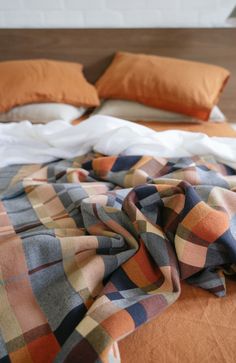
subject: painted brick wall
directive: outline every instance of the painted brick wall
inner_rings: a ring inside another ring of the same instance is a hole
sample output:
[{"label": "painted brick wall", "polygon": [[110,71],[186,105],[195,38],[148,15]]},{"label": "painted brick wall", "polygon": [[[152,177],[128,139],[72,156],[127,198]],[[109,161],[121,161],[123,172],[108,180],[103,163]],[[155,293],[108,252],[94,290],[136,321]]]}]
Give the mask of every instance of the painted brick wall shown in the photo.
[{"label": "painted brick wall", "polygon": [[225,26],[225,20],[235,4],[236,0],[0,0],[0,28],[11,28],[30,27],[40,28],[55,27],[66,28],[73,27],[77,28],[122,27],[210,27]]}]

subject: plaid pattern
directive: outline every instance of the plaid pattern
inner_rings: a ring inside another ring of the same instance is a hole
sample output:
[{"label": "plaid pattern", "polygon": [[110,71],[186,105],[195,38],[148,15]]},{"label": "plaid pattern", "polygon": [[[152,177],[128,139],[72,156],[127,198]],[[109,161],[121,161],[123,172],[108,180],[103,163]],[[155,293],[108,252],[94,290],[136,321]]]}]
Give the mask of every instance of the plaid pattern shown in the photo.
[{"label": "plaid pattern", "polygon": [[185,279],[190,283],[208,290],[218,296],[225,295],[224,273],[234,274],[236,257],[236,172],[210,157],[183,158],[170,160],[145,156],[118,156],[110,157],[89,154],[72,160],[64,160],[44,165],[11,166],[0,170],[0,183],[2,190],[0,206],[0,363],[90,362],[119,362],[118,341],[141,325],[159,314],[177,299],[180,293],[180,280]]}]

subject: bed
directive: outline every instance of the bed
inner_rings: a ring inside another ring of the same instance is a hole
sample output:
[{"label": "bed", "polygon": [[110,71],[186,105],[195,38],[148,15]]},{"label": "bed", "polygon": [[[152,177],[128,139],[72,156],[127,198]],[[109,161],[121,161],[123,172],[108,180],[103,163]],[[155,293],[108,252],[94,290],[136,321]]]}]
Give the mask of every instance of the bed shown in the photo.
[{"label": "bed", "polygon": [[[119,361],[118,344],[110,344],[109,349],[99,346],[96,340],[109,341],[111,336],[114,341],[119,340],[119,348],[122,362],[195,362],[235,362],[236,358],[235,340],[236,336],[236,311],[235,306],[236,288],[233,275],[226,278],[227,297],[218,298],[201,288],[182,282],[181,294],[178,300],[165,311],[168,292],[174,293],[173,302],[181,292],[174,268],[172,274],[172,289],[160,293],[160,299],[155,302],[159,309],[144,304],[141,309],[139,304],[129,310],[137,324],[133,326],[127,314],[118,314],[115,320],[104,324],[109,336],[97,329],[97,336],[90,336],[90,340],[79,339],[80,347],[75,345],[76,337],[70,339],[63,353],[57,355],[56,362],[92,362],[98,359],[105,362]],[[79,61],[84,64],[84,71],[88,80],[94,83],[109,64],[116,49],[137,53],[142,52],[206,62],[223,66],[231,71],[231,79],[220,101],[220,107],[231,123],[236,122],[236,105],[235,101],[236,77],[236,50],[235,45],[236,29],[122,29],[52,30],[0,29],[0,60],[45,58],[72,61]],[[71,163],[53,164],[51,168],[46,166],[41,173],[37,165],[17,170],[15,181],[26,177],[24,189],[33,201],[34,207],[31,213],[37,212],[38,219],[30,221],[36,225],[41,218],[48,218],[36,210],[44,204],[53,201],[53,191],[47,191],[45,198],[41,190],[41,199],[31,191],[33,185],[47,180],[47,170],[50,169],[50,177],[65,183],[64,174],[70,174],[68,180],[83,182],[95,177],[96,187],[102,195],[110,188],[109,184],[118,180],[117,197],[116,203],[120,203],[119,189],[127,172],[127,165],[132,166],[134,162],[124,153],[124,159],[114,161],[120,166],[113,170],[113,174],[123,172],[122,176],[109,175],[114,160],[110,154],[106,160],[102,159],[105,148],[98,135],[98,155],[93,155],[95,162],[91,161],[91,155],[83,159],[77,158]],[[8,338],[9,346],[15,346],[10,355],[1,355],[0,363],[11,362],[52,362],[59,351],[58,342],[63,345],[69,335],[68,327],[76,318],[74,314],[84,314],[86,310],[73,310],[69,318],[64,320],[56,332],[57,340],[50,330],[49,324],[38,314],[33,324],[27,323],[27,309],[21,313],[17,306],[17,298],[21,303],[22,295],[16,280],[10,295],[10,305],[23,324],[13,339]],[[211,171],[216,170],[220,173],[220,179],[212,187],[218,187],[226,183],[232,194],[235,189],[235,182],[233,175],[235,150],[232,139],[236,136],[236,132],[228,122],[213,125],[208,123],[195,124],[191,125],[141,122],[140,124],[157,131],[162,131],[175,129],[187,131],[202,132],[210,136],[231,137],[231,164],[224,168],[217,166],[215,161],[195,158],[191,164],[193,168],[209,167]],[[112,220],[112,209],[107,211],[108,215],[98,222],[95,217],[99,215],[99,210],[90,211],[89,206],[83,212],[91,217],[87,229],[91,228],[91,234],[104,233],[104,236],[110,236],[105,227],[105,221]],[[80,326],[79,336],[87,335],[108,317],[105,309],[96,317],[96,306],[84,326]],[[173,172],[173,181],[176,176],[175,172],[187,161],[180,159],[166,166],[165,172],[159,175],[151,175],[153,160],[148,160],[149,164],[146,169],[148,177],[156,178]],[[107,289],[108,296],[117,300],[123,287],[118,287],[118,281],[115,274],[114,279]],[[64,267],[70,276],[70,285],[75,286],[77,281],[73,276],[74,263],[82,263],[85,258],[95,254],[85,254],[71,265],[65,263]],[[11,230],[14,223],[14,216],[8,220],[3,207],[0,213],[3,217],[2,233]],[[70,258],[70,251],[66,249],[66,231],[62,231],[57,236],[61,241],[65,258]],[[5,197],[12,209],[11,200],[16,202],[23,189],[16,189]],[[127,179],[123,187],[136,187],[136,180],[145,180],[142,173],[132,179]],[[151,270],[144,273],[143,280],[147,277],[154,283],[154,275],[158,276],[152,261]],[[57,209],[59,227],[63,226],[60,205],[50,205],[52,210]],[[226,197],[227,201],[225,208],[230,210],[234,226],[234,208]],[[225,283],[218,278],[216,293],[225,289]],[[24,236],[25,221],[21,227],[21,221],[17,219],[19,234]],[[87,290],[78,288],[89,308],[91,301],[86,300]],[[138,273],[138,267],[126,261],[127,270],[132,269]],[[88,347],[88,341],[93,343],[97,350],[97,356]],[[56,224],[46,220],[47,229],[55,229]],[[71,126],[63,132],[73,139]],[[98,264],[100,277],[104,272],[99,261],[92,260]],[[138,191],[136,197],[142,205],[142,191]],[[86,119],[75,123],[86,128]],[[149,318],[143,319],[144,307],[149,313]],[[83,228],[72,236],[83,236]],[[122,220],[124,228],[130,231],[131,227]],[[29,289],[26,285],[22,287],[25,294],[29,294]],[[97,318],[97,324],[94,328],[91,317]],[[223,214],[214,219],[220,224]],[[145,131],[137,130],[137,139]],[[18,329],[12,314],[13,328]],[[31,329],[35,323],[40,332]],[[25,204],[18,210],[24,214]],[[91,241],[92,249],[99,242]],[[140,166],[148,161],[139,159]],[[80,170],[80,174],[72,173],[76,168]],[[138,287],[138,282],[129,288],[134,289]],[[10,234],[9,241],[17,243]],[[103,283],[105,286],[107,277],[104,273]],[[72,229],[76,226],[70,221],[69,225]],[[115,231],[115,225],[106,225]],[[220,211],[221,199],[216,206]],[[119,220],[120,216],[115,216],[113,222]],[[0,317],[7,313],[3,308]],[[215,156],[219,158],[220,143],[219,148]],[[94,282],[90,281],[92,288],[96,288]],[[39,338],[34,339],[30,337],[39,334]],[[136,264],[143,264],[137,257]],[[14,169],[8,177],[10,182]],[[138,328],[150,318],[151,321]],[[169,190],[174,190],[174,181]],[[87,132],[92,131],[93,122]],[[4,244],[4,233],[0,243]],[[54,310],[60,315],[60,308]],[[3,343],[0,335],[0,349]],[[97,291],[93,291],[93,297],[97,295]],[[3,320],[5,324],[10,324],[8,320]],[[122,321],[120,332],[118,325]],[[54,232],[49,232],[51,239]],[[132,295],[125,297],[132,300]],[[58,194],[63,193],[59,187]],[[131,212],[130,219],[135,218]],[[20,261],[20,259],[15,255],[16,261]],[[53,263],[49,258],[47,264]],[[82,348],[86,355],[80,353]],[[121,253],[125,246],[121,245]],[[170,253],[169,258],[175,259]],[[100,203],[106,203],[101,198]],[[6,249],[6,255],[11,253]],[[111,131],[104,126],[104,130]],[[163,310],[162,314],[157,316]]]}]

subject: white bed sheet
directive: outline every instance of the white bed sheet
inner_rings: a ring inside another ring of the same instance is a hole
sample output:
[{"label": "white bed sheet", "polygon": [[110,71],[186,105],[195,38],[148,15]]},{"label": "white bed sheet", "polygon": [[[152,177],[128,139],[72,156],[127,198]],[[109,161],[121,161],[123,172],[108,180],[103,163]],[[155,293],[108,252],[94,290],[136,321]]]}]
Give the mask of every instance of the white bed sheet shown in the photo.
[{"label": "white bed sheet", "polygon": [[93,150],[108,155],[122,154],[126,155],[141,154],[145,154],[162,157],[183,157],[195,155],[212,155],[219,161],[236,168],[236,139],[232,138],[210,137],[204,134],[191,132],[170,130],[161,132],[156,132],[144,126],[127,121],[107,116],[100,116],[91,117],[77,126],[73,126],[63,121],[55,121],[45,125],[33,125],[28,121],[0,125],[0,167],[12,164],[42,163],[51,161],[60,158],[71,158],[88,152]]}]

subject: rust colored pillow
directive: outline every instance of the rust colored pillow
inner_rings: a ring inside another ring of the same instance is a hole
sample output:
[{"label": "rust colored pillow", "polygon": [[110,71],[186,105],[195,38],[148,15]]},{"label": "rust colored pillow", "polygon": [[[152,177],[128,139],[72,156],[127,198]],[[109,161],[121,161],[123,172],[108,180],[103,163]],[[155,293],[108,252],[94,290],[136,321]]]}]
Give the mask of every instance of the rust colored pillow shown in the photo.
[{"label": "rust colored pillow", "polygon": [[143,104],[162,109],[192,116],[201,120],[208,120],[212,107],[217,104],[220,95],[230,75],[227,70],[218,66],[183,60],[149,55],[118,52],[115,56],[111,64],[97,82],[96,85],[100,98],[105,99],[121,99],[137,101]]},{"label": "rust colored pillow", "polygon": [[32,103],[49,102],[55,102],[87,107],[99,105],[99,101],[95,87],[87,82],[82,71],[82,65],[78,63],[74,63],[50,60],[39,59],[37,60],[30,60],[8,61],[0,62],[0,112],[5,112],[16,106]]}]

